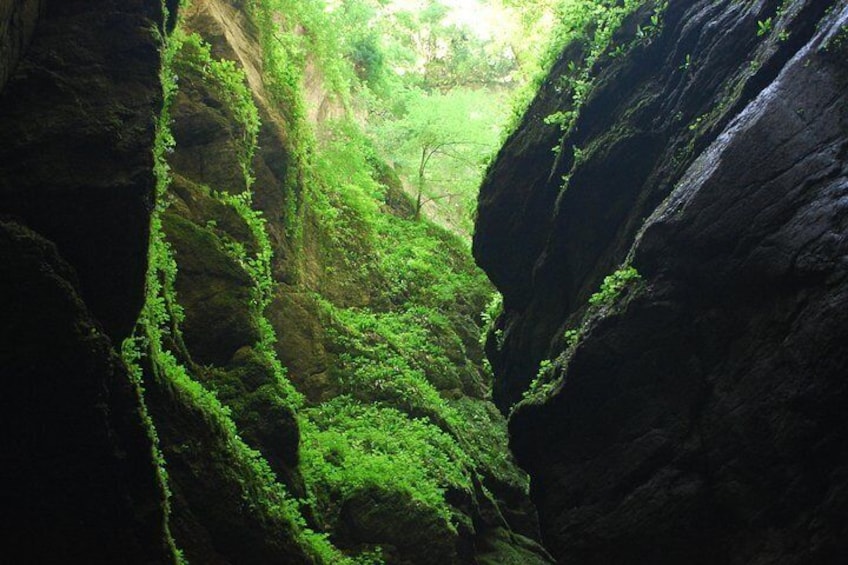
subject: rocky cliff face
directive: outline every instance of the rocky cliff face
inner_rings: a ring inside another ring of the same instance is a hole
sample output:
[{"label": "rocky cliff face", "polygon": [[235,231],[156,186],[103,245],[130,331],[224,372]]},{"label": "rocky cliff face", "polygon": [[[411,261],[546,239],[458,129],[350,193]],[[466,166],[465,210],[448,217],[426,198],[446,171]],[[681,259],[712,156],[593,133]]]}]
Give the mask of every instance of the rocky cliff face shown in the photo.
[{"label": "rocky cliff face", "polygon": [[[163,27],[161,2],[64,2],[47,5],[27,55],[16,64],[16,74],[6,85],[0,105],[0,119],[5,124],[0,133],[0,162],[4,163],[0,183],[0,207],[5,213],[17,215],[57,244],[62,255],[77,269],[84,299],[112,337],[127,336],[142,304],[149,213],[153,202],[152,147],[154,118],[161,104],[161,90],[158,85],[159,56],[152,30]],[[15,23],[36,10],[33,2],[15,10],[20,2],[7,2],[13,17],[7,27],[13,39],[21,24]],[[22,42],[9,39],[14,46]]]},{"label": "rocky cliff face", "polygon": [[167,531],[165,495],[155,460],[152,432],[136,382],[116,352],[115,343],[129,333],[141,306],[153,185],[153,118],[161,108],[158,43],[152,31],[165,26],[161,3],[116,1],[52,2],[5,0],[0,3],[0,234],[0,395],[3,435],[0,462],[4,487],[3,558],[12,562],[169,563],[176,557]]},{"label": "rocky cliff face", "polygon": [[[166,323],[144,313],[141,326],[159,326],[142,366],[148,400],[167,464],[173,497],[172,529],[177,543],[191,563],[347,563],[345,555],[380,553],[386,563],[547,563],[548,555],[537,543],[538,525],[526,491],[526,478],[506,453],[504,420],[484,395],[478,314],[490,289],[456,240],[432,226],[401,218],[406,201],[389,168],[379,163],[366,164],[361,138],[346,156],[355,161],[332,164],[346,173],[330,175],[321,144],[348,134],[323,121],[345,116],[321,76],[320,62],[303,48],[313,30],[304,30],[297,2],[244,4],[233,0],[195,0],[185,10],[172,42],[173,95],[166,102],[167,123],[175,141],[164,153],[169,183],[153,222],[153,271],[164,287],[147,302],[168,311]],[[436,286],[433,256],[443,258],[443,274],[466,281],[468,287],[428,294],[425,286]],[[387,244],[428,256],[402,255],[385,260]],[[412,482],[419,479],[437,487],[425,501]],[[329,535],[320,546],[306,526]],[[418,242],[439,247],[426,253],[416,248]],[[389,464],[396,473],[379,474]]]},{"label": "rocky cliff face", "polygon": [[42,8],[42,2],[38,0],[8,0],[0,4],[0,90],[4,86],[16,67],[18,62],[28,46]]},{"label": "rocky cliff face", "polygon": [[[504,294],[504,313],[496,325],[503,334],[489,343],[503,408],[518,400],[544,358],[555,360],[546,394],[518,405],[510,421],[512,447],[532,478],[532,495],[539,508],[544,541],[561,563],[837,563],[846,554],[846,375],[848,210],[848,7],[845,2],[671,2],[663,13],[661,31],[652,39],[635,43],[623,57],[601,59],[593,70],[595,85],[571,130],[563,138],[541,119],[570,105],[571,95],[557,84],[581,46],[570,45],[489,172],[481,195],[474,254]],[[636,268],[642,279],[587,305],[603,279],[625,263]],[[575,154],[555,160],[549,149],[556,145]]]},{"label": "rocky cliff face", "polygon": [[[373,563],[549,563],[527,493],[527,479],[506,452],[505,421],[486,397],[478,315],[491,289],[457,240],[432,225],[407,219],[412,210],[389,167],[340,143],[332,165],[317,156],[319,143],[337,143],[332,127],[315,136],[309,128],[346,113],[339,93],[328,93],[317,55],[303,55],[310,35],[299,22],[304,3],[194,0],[178,23],[171,17],[179,2],[0,0],[0,251],[2,476],[11,493],[4,498],[3,557],[14,562],[155,563],[351,563],[350,554]],[[360,132],[349,125],[340,135],[371,151]]]}]

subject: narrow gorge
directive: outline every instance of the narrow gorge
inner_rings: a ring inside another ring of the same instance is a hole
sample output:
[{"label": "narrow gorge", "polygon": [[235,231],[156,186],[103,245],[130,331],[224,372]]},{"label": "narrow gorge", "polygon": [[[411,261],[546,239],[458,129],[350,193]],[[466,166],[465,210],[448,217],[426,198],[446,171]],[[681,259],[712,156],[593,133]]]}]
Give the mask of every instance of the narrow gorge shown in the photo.
[{"label": "narrow gorge", "polygon": [[3,563],[436,565],[661,564],[842,564],[848,549],[848,1],[837,0],[0,0],[0,404]]}]

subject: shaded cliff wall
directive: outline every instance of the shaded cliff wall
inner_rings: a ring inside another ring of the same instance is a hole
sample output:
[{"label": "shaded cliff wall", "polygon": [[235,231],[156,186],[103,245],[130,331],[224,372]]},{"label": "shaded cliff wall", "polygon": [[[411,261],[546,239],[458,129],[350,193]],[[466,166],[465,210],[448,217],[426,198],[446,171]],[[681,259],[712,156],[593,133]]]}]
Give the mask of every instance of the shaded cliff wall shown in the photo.
[{"label": "shaded cliff wall", "polygon": [[[154,351],[152,366],[144,366],[147,395],[163,447],[173,491],[173,528],[176,541],[191,562],[283,563],[308,562],[347,563],[345,555],[381,553],[386,563],[550,563],[538,543],[538,528],[525,477],[506,453],[505,420],[485,397],[478,315],[491,289],[458,240],[432,225],[411,220],[412,210],[397,181],[353,123],[329,124],[323,120],[342,117],[341,95],[328,88],[318,56],[309,52],[312,30],[304,30],[305,14],[321,9],[320,4],[270,3],[247,8],[236,0],[196,0],[182,12],[170,74],[178,77],[168,111],[175,145],[165,152],[171,178],[158,236],[168,243],[173,261],[173,288],[163,293],[164,302],[175,306],[161,345],[184,369],[181,373]],[[274,496],[263,496],[267,489],[305,502],[290,504],[310,528],[330,534],[322,553]],[[235,444],[259,450],[270,471],[259,479]],[[219,424],[226,419],[240,437],[230,442]],[[438,491],[426,499],[420,495],[437,480]]]},{"label": "shaded cliff wall", "polygon": [[163,27],[161,2],[117,1],[48,3],[26,56],[18,62],[15,75],[6,85],[0,105],[0,119],[5,124],[0,133],[0,162],[4,163],[0,183],[0,209],[16,216],[57,244],[60,252],[78,271],[83,297],[112,338],[127,336],[142,304],[149,212],[153,203],[152,148],[155,116],[161,104],[161,91],[158,85],[159,56],[153,30]]},{"label": "shaded cliff wall", "polygon": [[161,3],[135,1],[48,2],[4,0],[0,5],[0,255],[0,425],[3,429],[0,466],[4,487],[2,529],[3,557],[11,562],[170,563],[176,558],[167,531],[165,495],[154,457],[152,434],[136,383],[115,351],[114,341],[128,333],[141,305],[153,184],[152,160],[153,118],[161,109],[158,44],[152,31],[164,25]]},{"label": "shaded cliff wall", "polygon": [[0,90],[4,86],[11,75],[29,43],[43,5],[41,0],[7,0],[0,5]]},{"label": "shaded cliff wall", "polygon": [[[504,295],[504,313],[496,324],[502,334],[488,343],[503,408],[519,400],[542,359],[554,359],[546,394],[519,404],[510,421],[511,443],[520,462],[532,474],[532,495],[539,508],[544,541],[562,563],[837,563],[846,551],[846,353],[846,206],[848,141],[848,9],[845,2],[670,2],[660,32],[648,41],[637,41],[622,58],[602,58],[592,71],[597,80],[572,129],[563,137],[542,118],[570,106],[571,94],[558,83],[580,46],[568,48],[489,172],[481,193],[474,254]],[[619,294],[588,308],[587,301],[607,275],[629,262],[643,277]],[[556,161],[549,148],[558,145],[565,155]]]}]

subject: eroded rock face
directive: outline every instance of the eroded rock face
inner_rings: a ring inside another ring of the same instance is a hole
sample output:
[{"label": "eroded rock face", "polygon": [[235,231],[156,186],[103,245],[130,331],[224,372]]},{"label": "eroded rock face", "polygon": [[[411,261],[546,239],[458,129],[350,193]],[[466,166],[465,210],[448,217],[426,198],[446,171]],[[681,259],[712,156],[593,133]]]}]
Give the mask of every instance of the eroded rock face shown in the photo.
[{"label": "eroded rock face", "polygon": [[[661,36],[603,69],[574,131],[561,144],[585,148],[584,160],[572,170],[569,158],[551,167],[549,150],[556,140],[539,121],[557,108],[552,78],[493,167],[483,191],[474,253],[504,293],[503,348],[493,352],[502,406],[515,401],[541,359],[561,352],[563,330],[579,326],[587,299],[603,278],[629,257],[644,282],[613,305],[591,312],[574,350],[554,371],[561,381],[544,402],[521,404],[511,420],[512,445],[521,464],[530,472],[545,544],[562,563],[838,563],[846,553],[848,455],[845,418],[848,321],[848,58],[848,5],[844,2],[790,2],[776,15],[777,3],[670,2]],[[757,38],[755,22],[774,17],[772,34]],[[572,172],[567,191],[559,191],[560,175]]]},{"label": "eroded rock face", "polygon": [[1,91],[27,47],[37,23],[43,5],[41,0],[3,0],[0,4],[0,89]]},{"label": "eroded rock face", "polygon": [[3,0],[0,4],[0,328],[0,410],[3,430],[0,460],[4,485],[2,529],[4,561],[23,563],[173,563],[174,557],[166,529],[165,495],[158,479],[151,436],[138,389],[113,344],[130,331],[142,302],[152,188],[153,118],[161,108],[157,43],[151,31],[164,25],[160,2]]},{"label": "eroded rock face", "polygon": [[[158,46],[153,31],[163,25],[162,3],[139,0],[52,1],[44,9],[28,52],[19,62],[0,99],[0,210],[18,217],[53,242],[78,273],[83,298],[112,338],[125,337],[131,329],[142,303],[150,211],[154,184],[152,151],[155,117],[161,108]],[[21,6],[16,13],[26,15],[37,9],[14,1],[12,7]],[[12,19],[7,29],[14,34],[18,19]],[[20,46],[13,34],[3,41]]]},{"label": "eroded rock face", "polygon": [[2,528],[4,560],[21,563],[171,563],[164,532],[164,495],[157,481],[151,441],[142,418],[138,393],[124,365],[78,295],[74,270],[58,256],[55,246],[27,228],[9,221],[0,223],[0,306],[4,315],[0,328],[0,421],[3,431],[0,443],[0,472],[4,485]]}]

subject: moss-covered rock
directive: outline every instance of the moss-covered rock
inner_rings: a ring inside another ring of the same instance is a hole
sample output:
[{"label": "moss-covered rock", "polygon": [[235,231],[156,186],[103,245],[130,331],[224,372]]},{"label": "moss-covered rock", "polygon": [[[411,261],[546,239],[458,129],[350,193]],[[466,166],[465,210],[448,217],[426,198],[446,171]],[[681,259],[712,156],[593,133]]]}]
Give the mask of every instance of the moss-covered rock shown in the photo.
[{"label": "moss-covered rock", "polygon": [[481,565],[550,565],[553,561],[544,548],[538,543],[529,538],[520,535],[503,528],[494,528],[481,537],[477,547],[476,564]]},{"label": "moss-covered rock", "polygon": [[191,179],[178,174],[174,174],[169,190],[172,200],[169,207],[170,211],[217,235],[221,240],[238,242],[245,247],[245,251],[249,254],[253,254],[257,251],[254,239],[245,220],[234,207],[223,202],[220,198],[216,198],[209,187],[195,182]]},{"label": "moss-covered rock", "polygon": [[171,212],[163,214],[163,225],[167,238],[173,249],[178,268],[176,291],[185,314],[185,320],[182,327],[184,339],[194,361],[203,364],[226,365],[238,349],[256,342],[259,337],[258,330],[252,317],[250,304],[252,282],[249,276],[233,257],[224,248],[224,244],[211,230],[205,229]]},{"label": "moss-covered rock", "polygon": [[[846,30],[845,2],[700,0],[667,3],[654,36],[641,34],[626,53],[602,58],[591,71],[597,79],[559,147],[576,147],[573,158],[556,159],[550,152],[552,131],[541,120],[572,103],[572,95],[557,86],[566,80],[572,52],[564,51],[521,123],[491,167],[481,191],[475,255],[504,294],[504,312],[490,341],[496,378],[495,398],[505,411],[535,375],[541,359],[553,359],[555,380],[546,398],[519,404],[510,417],[510,440],[519,461],[532,475],[531,488],[546,545],[559,562],[589,564],[836,563],[848,550],[845,533],[848,427],[845,420],[848,323],[845,213],[848,86],[844,59],[829,53],[829,43]],[[631,265],[643,278],[620,294],[602,281],[622,265]]]},{"label": "moss-covered rock", "polygon": [[332,385],[327,373],[333,361],[327,350],[325,327],[322,323],[319,305],[311,294],[282,285],[277,288],[274,299],[267,309],[268,318],[275,330],[277,337],[275,350],[279,358],[286,368],[291,379],[311,402],[319,402],[337,395],[340,391]]},{"label": "moss-covered rock", "polygon": [[367,486],[355,491],[342,503],[337,534],[341,546],[380,545],[388,565],[448,565],[462,563],[459,546],[461,542],[456,530],[437,512],[411,499],[408,494],[384,489],[376,486]]}]

